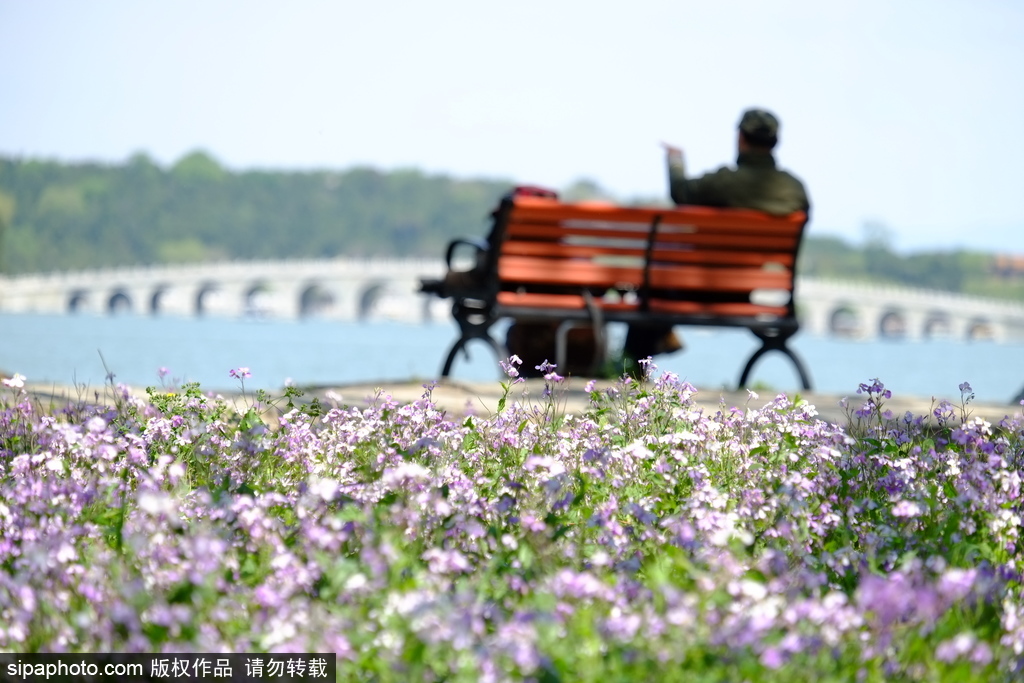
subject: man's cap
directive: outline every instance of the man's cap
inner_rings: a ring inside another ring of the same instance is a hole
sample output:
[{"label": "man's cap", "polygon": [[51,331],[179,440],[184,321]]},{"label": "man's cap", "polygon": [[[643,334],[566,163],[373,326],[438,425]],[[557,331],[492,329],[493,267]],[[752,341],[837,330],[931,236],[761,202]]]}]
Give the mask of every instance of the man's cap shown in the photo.
[{"label": "man's cap", "polygon": [[755,108],[744,112],[739,123],[739,130],[745,134],[748,140],[756,143],[773,144],[777,141],[779,125],[777,117],[769,111]]}]

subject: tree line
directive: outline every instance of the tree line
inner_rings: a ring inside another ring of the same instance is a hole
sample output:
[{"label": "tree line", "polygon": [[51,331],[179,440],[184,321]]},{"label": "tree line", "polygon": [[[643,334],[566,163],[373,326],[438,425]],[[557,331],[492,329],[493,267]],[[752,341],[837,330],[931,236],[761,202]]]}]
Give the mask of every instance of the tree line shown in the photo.
[{"label": "tree line", "polygon": [[[181,263],[231,259],[328,258],[338,256],[441,256],[448,241],[456,236],[483,235],[490,210],[515,181],[508,179],[462,179],[410,169],[387,171],[366,167],[312,171],[228,170],[208,154],[198,150],[163,168],[142,152],[119,164],[77,163],[0,156],[0,269],[9,274],[130,265]],[[878,234],[861,245],[811,233],[804,239],[798,269],[805,275],[889,283],[985,295],[1024,299],[1024,277],[997,273],[993,254],[956,250],[897,255]],[[610,196],[592,181],[582,180],[561,191],[567,200]],[[635,199],[622,203],[644,204],[665,203],[665,198]]]}]

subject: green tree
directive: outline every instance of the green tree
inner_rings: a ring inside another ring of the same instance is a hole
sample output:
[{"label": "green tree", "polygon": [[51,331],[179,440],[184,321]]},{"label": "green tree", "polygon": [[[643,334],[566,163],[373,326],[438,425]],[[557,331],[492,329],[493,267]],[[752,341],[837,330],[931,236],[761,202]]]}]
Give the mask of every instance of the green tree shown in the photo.
[{"label": "green tree", "polygon": [[[0,268],[7,273],[40,272],[78,268],[223,259],[277,259],[315,257],[395,255],[439,257],[452,237],[485,235],[491,210],[514,183],[506,179],[458,179],[407,168],[388,172],[369,167],[297,172],[251,171],[231,172],[205,151],[193,151],[165,169],[143,152],[136,152],[122,164],[66,164],[53,161],[0,157]],[[814,225],[802,244],[797,271],[805,275],[892,283],[988,295],[1024,298],[1024,282],[998,277],[992,255],[961,251],[931,252],[901,255],[892,250],[890,229],[878,222],[865,225],[865,241],[859,247],[836,237],[816,234]],[[606,199],[637,206],[666,205],[664,198],[618,200],[592,180],[580,179],[561,191],[563,200]]]}]

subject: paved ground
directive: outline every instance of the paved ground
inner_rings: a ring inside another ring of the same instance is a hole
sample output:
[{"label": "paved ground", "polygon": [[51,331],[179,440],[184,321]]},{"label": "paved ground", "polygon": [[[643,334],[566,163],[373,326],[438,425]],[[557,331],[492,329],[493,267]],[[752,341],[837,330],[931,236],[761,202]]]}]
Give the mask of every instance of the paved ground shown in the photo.
[{"label": "paved ground", "polygon": [[[432,392],[434,402],[455,417],[469,413],[488,414],[495,410],[503,391],[499,382],[470,382],[447,381],[436,384]],[[411,402],[421,397],[425,390],[422,383],[394,381],[386,381],[379,384],[371,383],[306,389],[303,401],[318,397],[326,405],[336,404],[362,406],[379,391],[392,397],[401,404]],[[109,402],[109,390],[48,385],[32,385],[27,388],[44,407],[60,405],[68,401]],[[722,406],[759,408],[776,396],[775,392],[761,391],[758,398],[751,398],[747,391],[699,390],[693,399],[708,410],[717,410]],[[884,404],[898,416],[910,411],[915,415],[928,415],[939,400],[944,398],[958,405],[959,396],[936,397],[893,397]],[[847,423],[847,414],[840,404],[842,396],[813,393],[800,394],[814,405],[823,419],[842,424]],[[1020,405],[975,403],[969,405],[971,415],[981,417],[996,425],[1006,415],[1022,415]],[[562,402],[566,412],[579,413],[589,407],[589,398],[584,389],[586,380],[571,379],[568,383]],[[544,380],[529,380],[515,386],[511,397],[539,402],[543,398]],[[246,406],[248,399],[231,392],[222,392],[224,397]],[[864,397],[851,393],[848,403],[855,408],[862,404]],[[598,381],[596,387],[603,388],[613,385],[612,381]],[[145,399],[145,392],[139,389],[136,394]]]},{"label": "paved ground", "polygon": [[[470,411],[480,414],[487,414],[495,409],[503,391],[499,382],[475,383],[452,381],[437,384],[432,392],[433,401],[454,415],[463,415]],[[383,382],[378,386],[364,384],[308,390],[306,398],[317,396],[323,401],[337,400],[340,395],[342,404],[361,405],[379,389],[401,403],[414,401],[425,393],[422,383]],[[755,400],[745,391],[699,390],[693,399],[708,410],[718,410],[724,402],[725,406],[760,408],[776,396],[776,392],[761,391]],[[899,416],[910,410],[914,415],[928,415],[943,397],[958,406],[960,396],[939,397],[933,402],[932,397],[895,397],[886,401],[885,406]],[[840,404],[841,396],[809,393],[800,395],[816,407],[822,419],[843,424],[847,423],[847,414]],[[972,416],[979,416],[995,424],[1008,415],[1021,415],[1021,406],[1006,404],[984,404],[972,402],[969,407]],[[589,406],[589,398],[584,389],[586,380],[570,380],[564,401],[565,411],[579,413]],[[517,395],[527,394],[527,400],[540,401],[544,388],[544,380],[529,380],[513,388]],[[855,408],[862,404],[865,397],[852,393],[849,397],[849,405]],[[598,381],[597,388],[612,386],[612,381]]]}]

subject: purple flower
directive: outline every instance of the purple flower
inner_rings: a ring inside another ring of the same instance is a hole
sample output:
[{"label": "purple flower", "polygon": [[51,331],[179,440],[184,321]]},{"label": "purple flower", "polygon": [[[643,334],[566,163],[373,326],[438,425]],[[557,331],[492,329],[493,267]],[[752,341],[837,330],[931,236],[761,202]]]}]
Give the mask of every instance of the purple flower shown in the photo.
[{"label": "purple flower", "polygon": [[953,638],[942,642],[936,647],[935,656],[937,660],[945,662],[952,662],[970,653],[976,643],[976,639],[974,635],[969,633],[961,633]]},{"label": "purple flower", "polygon": [[534,367],[538,370],[544,374],[554,371],[557,366],[546,359],[542,363]]},{"label": "purple flower", "polygon": [[438,574],[461,573],[471,571],[472,568],[469,562],[463,554],[457,550],[443,550],[436,548],[431,548],[422,554],[422,559],[428,563],[429,569],[432,573]]},{"label": "purple flower", "polygon": [[778,647],[768,646],[762,653],[760,657],[761,664],[770,669],[777,669],[785,664],[785,657],[782,651]]},{"label": "purple flower", "polygon": [[239,379],[244,379],[250,377],[251,375],[250,369],[247,367],[239,367],[239,368],[230,370],[229,375],[234,378]]},{"label": "purple flower", "polygon": [[891,398],[892,395],[890,390],[885,389],[884,384],[877,378],[872,380],[872,384],[861,383],[858,388],[857,393],[860,394],[865,393],[887,399]]},{"label": "purple flower", "polygon": [[949,603],[960,601],[970,594],[978,575],[978,569],[967,569],[953,568],[946,571],[941,577],[938,583],[938,590]]},{"label": "purple flower", "polygon": [[522,364],[522,360],[516,355],[514,354],[506,360],[499,361],[500,365],[507,376],[514,379],[519,377],[519,373],[517,367]]}]

